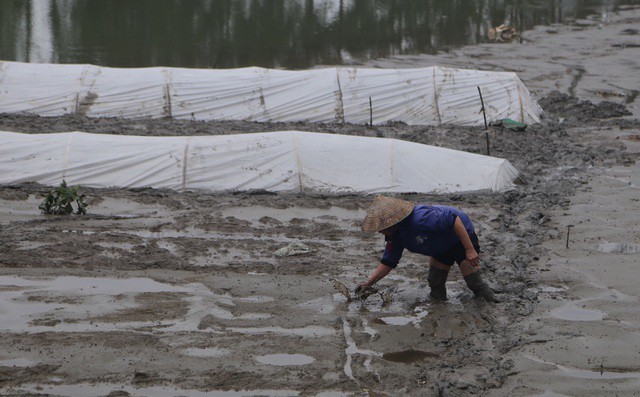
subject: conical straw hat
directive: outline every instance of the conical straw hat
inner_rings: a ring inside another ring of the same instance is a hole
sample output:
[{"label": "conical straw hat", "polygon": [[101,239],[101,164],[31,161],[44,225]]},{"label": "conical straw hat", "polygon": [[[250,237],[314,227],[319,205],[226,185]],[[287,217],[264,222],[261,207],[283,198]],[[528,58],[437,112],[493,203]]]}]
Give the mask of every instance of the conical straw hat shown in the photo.
[{"label": "conical straw hat", "polygon": [[414,205],[408,201],[392,198],[380,195],[376,195],[371,205],[368,210],[362,225],[361,229],[366,232],[375,232],[383,230],[396,224],[406,218],[413,211]]}]

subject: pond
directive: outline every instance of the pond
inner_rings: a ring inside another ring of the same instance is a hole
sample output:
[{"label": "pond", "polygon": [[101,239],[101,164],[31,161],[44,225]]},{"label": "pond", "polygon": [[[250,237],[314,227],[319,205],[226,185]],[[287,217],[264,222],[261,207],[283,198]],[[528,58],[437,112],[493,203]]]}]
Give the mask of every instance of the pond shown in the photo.
[{"label": "pond", "polygon": [[103,66],[128,67],[168,66],[172,67],[231,68],[254,66],[277,68],[300,69],[321,65],[363,64],[370,60],[401,54],[436,53],[467,44],[486,43],[488,30],[504,23],[521,31],[540,25],[567,23],[593,15],[606,20],[606,15],[622,6],[640,4],[640,0],[433,0],[203,0],[199,1],[157,0],[120,1],[116,0],[34,0],[14,1],[2,0],[0,4],[0,60],[51,63],[89,63]]}]

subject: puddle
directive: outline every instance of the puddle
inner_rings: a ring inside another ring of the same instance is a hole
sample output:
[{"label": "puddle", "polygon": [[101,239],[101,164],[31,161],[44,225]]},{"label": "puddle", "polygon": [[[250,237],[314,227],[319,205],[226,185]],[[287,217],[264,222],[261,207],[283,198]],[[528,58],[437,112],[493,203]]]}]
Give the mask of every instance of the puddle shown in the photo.
[{"label": "puddle", "polygon": [[620,182],[626,186],[624,187],[636,189],[639,187],[637,185],[629,180],[629,177],[623,176],[619,176],[605,175],[604,178],[615,181]]},{"label": "puddle", "polygon": [[31,361],[23,358],[19,359],[14,359],[0,360],[0,366],[14,367],[28,367],[33,365],[35,364]]},{"label": "puddle", "polygon": [[273,396],[277,397],[300,396],[299,392],[292,390],[271,390],[267,389],[261,390],[215,390],[203,391],[191,389],[179,389],[167,387],[142,387],[124,386],[120,384],[110,384],[106,383],[98,384],[81,383],[72,385],[51,385],[37,384],[7,389],[0,388],[0,393],[18,394],[22,393],[40,395],[44,394],[49,395],[58,395],[72,397],[94,397],[110,395],[111,393],[124,392],[126,395],[135,396],[173,397],[177,396],[206,397],[212,396],[223,397]]},{"label": "puddle", "polygon": [[[118,233],[126,234],[140,237],[150,239],[177,238],[197,238],[205,240],[225,240],[229,239],[240,240],[254,240],[259,239],[265,241],[275,241],[285,243],[300,242],[300,238],[292,238],[281,235],[277,235],[277,237],[271,238],[257,237],[252,233],[217,233],[207,232],[200,229],[188,228],[184,230],[164,230],[157,232],[153,232],[145,230],[119,230]],[[315,238],[313,239],[306,239],[305,242],[315,242],[320,243],[330,241],[322,239]],[[106,233],[113,234],[113,232],[104,232]],[[354,243],[357,240],[353,239]]]},{"label": "puddle", "polygon": [[595,310],[573,307],[575,306],[568,306],[556,309],[551,312],[551,316],[559,319],[571,321],[600,321],[605,317],[605,313]]},{"label": "puddle", "polygon": [[541,292],[552,293],[558,293],[565,292],[567,291],[567,287],[556,287],[544,285],[539,288],[540,293]]},{"label": "puddle", "polygon": [[28,250],[37,249],[45,246],[52,245],[53,245],[53,243],[49,243],[30,241],[22,241],[18,242],[18,249],[21,250]]},{"label": "puddle", "polygon": [[179,247],[176,245],[170,242],[164,241],[159,241],[158,240],[157,245],[159,248],[167,250],[170,254],[176,256],[180,256],[179,251]]},{"label": "puddle", "polygon": [[[248,240],[255,241],[256,239],[287,244],[288,243],[300,243],[300,238],[295,238],[287,237],[283,235],[274,235],[273,238],[266,238],[262,236],[257,236],[252,233],[223,233],[207,232],[200,229],[188,228],[184,230],[165,230],[157,232],[153,232],[144,230],[120,230],[116,233],[120,234],[133,235],[139,237],[150,239],[181,238],[194,238],[206,240]],[[334,241],[331,238],[325,239],[317,238],[305,238],[304,244],[311,243],[329,244]],[[339,244],[354,245],[362,241],[357,238],[341,238]],[[113,235],[114,232],[105,232],[103,233]]]},{"label": "puddle", "polygon": [[0,224],[3,225],[7,225],[14,221],[25,221],[31,219],[44,217],[38,207],[41,203],[43,199],[38,199],[31,195],[30,194],[27,200],[10,200],[0,199]]},{"label": "puddle", "polygon": [[[144,217],[157,218],[168,217],[172,213],[160,205],[149,205],[128,200],[106,198],[97,204],[90,204],[87,210],[90,215],[98,215],[118,219],[132,219]],[[35,218],[45,218],[46,216],[42,214],[38,207],[42,202],[42,198],[38,198],[30,194],[27,200],[9,200],[0,199],[0,213],[2,215],[0,224],[8,224],[12,221],[23,221]]]},{"label": "puddle", "polygon": [[[220,306],[236,306],[234,302],[236,300],[241,301],[247,298],[239,298],[235,299],[227,295],[216,295],[211,297],[197,296],[192,296],[183,299],[191,303],[190,313],[193,313],[193,318],[197,318],[199,316],[210,315],[217,319],[234,320],[252,320],[267,319],[272,317],[272,315],[267,313],[243,313],[236,316],[230,311]],[[251,302],[252,297],[249,297],[247,301]],[[202,314],[198,315],[198,310]]]},{"label": "puddle", "polygon": [[307,365],[312,363],[316,360],[314,358],[306,355],[298,354],[273,354],[271,355],[265,355],[256,357],[256,360],[264,364],[279,366],[294,366]]},{"label": "puddle", "polygon": [[245,328],[235,327],[231,327],[225,328],[229,331],[238,333],[255,335],[264,334],[276,334],[288,336],[317,337],[327,336],[336,334],[334,329],[318,326],[306,326],[308,327],[296,328],[270,327],[249,327]]},{"label": "puddle", "polygon": [[617,369],[613,371],[603,367],[595,370],[587,370],[564,366],[556,363],[545,361],[539,358],[529,355],[524,356],[535,362],[555,366],[556,368],[555,372],[568,377],[582,379],[640,379],[640,372],[634,372]]},{"label": "puddle", "polygon": [[362,319],[363,325],[363,331],[369,335],[372,340],[378,333],[373,327],[369,326],[369,325],[368,321],[364,318]]},{"label": "puddle", "polygon": [[51,290],[71,292],[82,294],[105,294],[116,295],[131,292],[141,293],[146,292],[188,292],[193,290],[193,283],[186,286],[176,286],[157,282],[149,278],[106,278],[65,276],[53,278],[26,278],[7,276],[0,276],[0,286],[17,286],[40,290]]},{"label": "puddle", "polygon": [[232,217],[254,223],[265,217],[273,218],[281,222],[289,222],[295,218],[316,220],[319,219],[326,222],[337,222],[347,220],[358,220],[364,218],[365,210],[349,210],[335,206],[326,209],[314,208],[291,207],[284,209],[278,209],[267,207],[253,206],[251,207],[232,207],[222,210],[222,217]]},{"label": "puddle", "polygon": [[357,383],[358,382],[354,376],[352,367],[353,357],[356,354],[363,355],[367,357],[365,360],[364,365],[367,371],[375,375],[380,380],[380,376],[375,371],[371,364],[372,360],[372,357],[381,356],[381,354],[377,352],[369,350],[365,350],[358,348],[351,335],[352,334],[352,330],[346,318],[342,318],[343,326],[343,333],[347,346],[345,350],[346,359],[343,370],[346,376]]},{"label": "puddle", "polygon": [[621,243],[613,243],[602,243],[597,246],[597,252],[605,253],[624,254],[632,254],[640,252],[640,245],[635,244]]},{"label": "puddle", "polygon": [[376,323],[384,325],[389,325],[402,326],[413,323],[416,319],[412,317],[407,317],[399,316],[397,317],[386,317],[377,319]]},{"label": "puddle", "polygon": [[532,396],[530,397],[572,397],[565,394],[560,394],[552,391],[548,391],[548,390],[541,394],[530,395]]},{"label": "puddle", "polygon": [[254,303],[265,303],[274,302],[275,298],[268,296],[263,296],[256,295],[252,296],[235,298],[234,300],[239,302]]},{"label": "puddle", "polygon": [[238,316],[234,317],[234,319],[251,320],[255,320],[268,319],[273,317],[273,315],[266,313],[245,313]]},{"label": "puddle", "polygon": [[104,216],[113,217],[117,219],[130,219],[143,217],[147,217],[153,215],[157,215],[159,212],[170,213],[165,206],[154,204],[146,204],[135,201],[124,199],[104,198],[101,202],[91,205],[87,209],[89,213]]},{"label": "puddle", "polygon": [[[180,285],[163,284],[147,278],[127,278],[119,279],[111,278],[67,277],[32,279],[16,277],[0,276],[0,331],[11,332],[109,332],[117,330],[131,329],[143,332],[152,332],[156,329],[161,329],[165,332],[200,331],[207,333],[222,333],[217,329],[199,330],[199,325],[205,316],[231,320],[259,320],[271,318],[271,313],[241,313],[235,314],[223,306],[235,306],[235,302],[264,303],[273,301],[273,297],[253,295],[246,297],[234,297],[228,294],[220,295],[215,294],[205,286],[197,283]],[[102,316],[109,316],[128,309],[137,310],[140,306],[136,296],[143,293],[179,293],[179,299],[188,305],[188,311],[184,316],[158,321],[95,321]],[[271,332],[287,335],[320,336],[335,333],[330,328],[310,327],[292,330],[277,328],[236,330],[236,332],[254,333]]]},{"label": "puddle", "polygon": [[428,315],[428,311],[418,307],[415,309],[416,315],[412,316],[392,316],[379,318],[373,321],[378,324],[398,326],[402,326],[412,324],[416,327],[419,327],[423,319]]},{"label": "puddle", "polygon": [[189,348],[181,350],[181,353],[185,355],[197,357],[221,357],[229,355],[232,352],[228,349],[220,348]]},{"label": "puddle", "polygon": [[98,242],[94,244],[96,245],[107,249],[114,249],[112,248],[120,249],[125,251],[132,252],[134,247],[137,245],[130,243],[120,243],[112,242],[114,243],[106,242]]},{"label": "puddle", "polygon": [[334,312],[336,308],[336,304],[332,298],[326,297],[322,297],[299,304],[296,306],[303,308],[312,310],[318,313],[324,314],[328,314]]},{"label": "puddle", "polygon": [[435,358],[439,357],[439,354],[422,351],[418,350],[411,349],[403,351],[388,353],[383,353],[382,358],[388,361],[404,363],[411,363],[423,360],[427,358]]},{"label": "puddle", "polygon": [[190,265],[201,267],[224,267],[228,266],[230,262],[247,262],[257,260],[266,263],[274,265],[278,262],[275,257],[265,257],[255,252],[249,252],[244,248],[223,247],[225,248],[211,249],[213,248],[208,249],[205,255],[193,257],[189,262]]},{"label": "puddle", "polygon": [[640,372],[621,372],[605,371],[604,368],[601,370],[585,370],[557,365],[559,371],[561,371],[565,376],[582,379],[626,379],[631,378],[636,379],[640,379]]}]

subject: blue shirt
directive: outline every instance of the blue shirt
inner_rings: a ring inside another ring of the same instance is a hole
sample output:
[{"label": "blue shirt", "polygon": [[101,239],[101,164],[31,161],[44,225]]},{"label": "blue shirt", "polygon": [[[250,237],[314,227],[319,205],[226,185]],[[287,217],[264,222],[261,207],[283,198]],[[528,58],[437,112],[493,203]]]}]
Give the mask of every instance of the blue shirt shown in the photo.
[{"label": "blue shirt", "polygon": [[452,248],[461,241],[454,231],[454,224],[456,217],[460,218],[468,234],[475,233],[474,226],[467,214],[461,210],[453,207],[438,205],[425,205],[421,204],[415,206],[411,214],[399,223],[395,232],[391,237],[386,239],[386,248],[380,262],[395,269],[405,248],[411,252],[432,256],[439,256]]}]

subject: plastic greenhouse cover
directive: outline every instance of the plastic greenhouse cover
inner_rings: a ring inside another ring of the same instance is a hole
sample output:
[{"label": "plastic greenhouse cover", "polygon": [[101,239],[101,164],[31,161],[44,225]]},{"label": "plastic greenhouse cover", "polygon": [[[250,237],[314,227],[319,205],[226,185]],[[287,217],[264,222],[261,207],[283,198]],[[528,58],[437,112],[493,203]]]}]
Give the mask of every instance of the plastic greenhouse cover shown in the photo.
[{"label": "plastic greenhouse cover", "polygon": [[175,137],[121,136],[75,132],[47,134],[25,134],[0,131],[0,156],[0,184],[32,182],[55,186],[66,180],[67,184],[94,187],[152,187],[178,190],[233,191],[263,190],[277,192],[298,192],[328,194],[372,193],[446,193],[483,190],[502,191],[512,188],[518,173],[508,160],[393,139],[351,136],[297,131],[279,131],[234,135]]},{"label": "plastic greenhouse cover", "polygon": [[91,117],[155,118],[166,117],[195,120],[240,120],[262,122],[331,122],[359,124],[401,122],[411,125],[439,125],[444,124],[468,126],[483,125],[478,87],[481,88],[488,121],[508,118],[528,124],[539,123],[542,110],[516,74],[511,72],[495,72],[438,67],[406,69],[376,69],[341,67],[297,71],[277,70],[254,67],[235,69],[193,69],[160,67],[148,68],[110,68],[87,65],[37,64],[0,61],[0,113],[26,113],[48,116],[75,114]]}]

